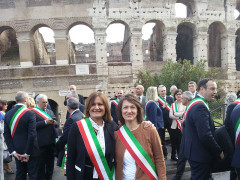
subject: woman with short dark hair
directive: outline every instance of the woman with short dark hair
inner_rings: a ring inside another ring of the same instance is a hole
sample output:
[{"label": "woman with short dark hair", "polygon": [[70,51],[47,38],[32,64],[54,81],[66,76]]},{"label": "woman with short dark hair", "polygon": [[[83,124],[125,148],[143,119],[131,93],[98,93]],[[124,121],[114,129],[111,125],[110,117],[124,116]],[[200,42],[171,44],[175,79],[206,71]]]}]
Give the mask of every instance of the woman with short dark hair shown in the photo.
[{"label": "woman with short dark hair", "polygon": [[115,148],[114,137],[114,131],[118,129],[116,123],[111,120],[111,115],[108,101],[105,95],[101,92],[93,92],[88,98],[86,102],[85,110],[85,114],[86,118],[79,121],[73,124],[69,133],[68,139],[67,162],[66,171],[67,179],[72,180],[80,180],[105,179],[113,179],[114,159],[114,152]]},{"label": "woman with short dark hair", "polygon": [[115,140],[116,146],[115,150],[116,166],[116,179],[132,180],[135,179],[159,179],[163,180],[166,179],[166,169],[162,150],[161,143],[158,133],[155,127],[143,128],[144,124],[142,123],[143,119],[143,111],[142,106],[138,98],[135,96],[128,94],[123,97],[120,101],[118,107],[118,117],[120,121],[123,126],[115,133]]}]

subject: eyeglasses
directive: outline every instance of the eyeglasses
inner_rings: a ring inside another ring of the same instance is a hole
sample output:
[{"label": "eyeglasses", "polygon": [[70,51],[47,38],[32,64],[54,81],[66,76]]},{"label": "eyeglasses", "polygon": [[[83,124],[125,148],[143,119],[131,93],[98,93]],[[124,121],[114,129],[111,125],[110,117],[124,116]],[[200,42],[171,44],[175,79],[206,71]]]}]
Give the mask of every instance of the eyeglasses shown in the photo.
[{"label": "eyeglasses", "polygon": [[183,95],[181,94],[175,94],[178,96]]}]

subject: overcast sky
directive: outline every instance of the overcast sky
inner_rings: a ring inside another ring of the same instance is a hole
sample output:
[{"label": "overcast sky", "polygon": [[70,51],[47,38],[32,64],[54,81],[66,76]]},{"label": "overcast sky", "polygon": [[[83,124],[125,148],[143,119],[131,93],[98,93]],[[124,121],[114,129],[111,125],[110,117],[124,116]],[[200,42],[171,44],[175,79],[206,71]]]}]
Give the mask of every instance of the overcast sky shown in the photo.
[{"label": "overcast sky", "polygon": [[[69,34],[72,42],[76,44],[80,42],[83,43],[93,43],[95,42],[94,37],[94,32],[88,27],[84,25],[77,25],[70,29]],[[108,27],[106,31],[107,35],[106,41],[114,43],[123,41],[125,27],[123,24],[117,23],[116,24],[112,24]],[[50,28],[44,27],[39,29],[40,33],[42,34],[45,41],[46,42],[54,42],[54,33]],[[142,35],[143,33],[142,39],[146,40],[149,39],[152,33],[152,28],[154,27],[155,23],[148,23],[143,26],[142,31]],[[180,3],[176,3],[175,7],[176,13],[176,17],[185,18],[186,16],[186,6]],[[237,18],[239,14],[239,13],[236,9],[234,13],[235,18]]]}]

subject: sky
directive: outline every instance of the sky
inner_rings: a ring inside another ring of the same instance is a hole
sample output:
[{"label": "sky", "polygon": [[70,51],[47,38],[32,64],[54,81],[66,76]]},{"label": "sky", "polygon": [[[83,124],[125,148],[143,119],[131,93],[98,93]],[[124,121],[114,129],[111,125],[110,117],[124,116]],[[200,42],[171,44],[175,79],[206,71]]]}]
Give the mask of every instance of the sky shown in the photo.
[{"label": "sky", "polygon": [[[81,42],[86,44],[89,43],[93,43],[95,42],[94,37],[94,33],[90,28],[85,25],[77,25],[70,29],[69,34],[72,42],[76,44]],[[106,32],[107,34],[106,41],[109,42],[113,43],[118,42],[122,42],[124,37],[124,33],[125,27],[124,25],[119,23],[114,23],[116,24],[112,24],[107,28]],[[55,42],[54,39],[54,33],[51,29],[46,27],[41,27],[43,28],[39,28],[40,33],[42,34],[45,41],[46,42]],[[142,31],[142,35],[143,33],[142,39],[147,40],[149,39],[152,33],[152,28],[154,27],[155,23],[148,23],[143,26]],[[176,13],[176,17],[183,18],[187,17],[186,16],[186,6],[180,3],[176,3],[175,8]],[[236,9],[234,13],[235,18],[237,18],[239,14],[239,13]]]}]

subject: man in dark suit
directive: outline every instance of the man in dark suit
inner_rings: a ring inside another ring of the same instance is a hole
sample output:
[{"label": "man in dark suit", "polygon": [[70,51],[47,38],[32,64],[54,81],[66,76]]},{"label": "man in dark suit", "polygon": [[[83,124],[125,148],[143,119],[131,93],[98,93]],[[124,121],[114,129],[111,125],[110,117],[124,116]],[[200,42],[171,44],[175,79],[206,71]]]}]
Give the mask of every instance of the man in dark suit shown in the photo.
[{"label": "man in dark suit", "polygon": [[232,160],[232,167],[236,168],[237,173],[238,177],[239,180],[240,176],[240,141],[239,143],[240,139],[240,105],[238,104],[233,110],[231,116],[231,121],[230,119],[231,125],[231,131],[233,132],[231,138],[234,143],[235,147],[235,149]]},{"label": "man in dark suit", "polygon": [[116,110],[118,105],[118,103],[120,100],[124,95],[123,90],[119,89],[117,92],[116,97],[117,95],[117,99],[113,100],[111,103],[111,115],[113,119],[113,120],[117,125],[118,123],[118,119]]},{"label": "man in dark suit", "polygon": [[191,80],[188,84],[188,91],[192,92],[194,98],[196,96],[198,92],[197,91],[197,86],[196,82],[192,81]]},{"label": "man in dark suit", "polygon": [[60,138],[56,144],[56,148],[59,153],[60,153],[58,158],[59,158],[58,162],[58,166],[61,166],[62,162],[62,160],[64,153],[64,147],[67,143],[67,142],[69,131],[73,123],[78,121],[82,119],[84,115],[83,114],[79,109],[79,103],[78,99],[72,97],[68,99],[67,104],[68,111],[70,115],[68,119],[66,121],[63,130],[63,134]]},{"label": "man in dark suit", "polygon": [[208,105],[208,101],[212,100],[215,96],[217,92],[217,85],[215,81],[211,79],[204,79],[199,82],[198,89],[199,87],[199,92],[195,99],[191,101],[186,112],[186,115],[184,131],[184,155],[188,160],[191,167],[191,179],[205,180],[209,179],[212,166],[212,164],[215,158],[220,157],[221,159],[225,158],[221,148],[217,143],[214,137],[215,131],[213,120],[212,120]]},{"label": "man in dark suit", "polygon": [[167,129],[169,133],[170,137],[171,145],[172,146],[171,159],[176,161],[177,160],[176,153],[176,144],[174,143],[175,141],[173,140],[174,136],[174,132],[171,128],[172,120],[169,116],[169,112],[170,112],[169,106],[171,107],[172,102],[173,104],[173,98],[169,96],[166,96],[166,87],[163,85],[159,85],[158,90],[159,96],[158,100],[159,104],[159,106],[161,109],[163,113],[164,127],[164,129],[160,129],[162,130],[158,133],[160,133],[160,137],[162,141],[163,147],[163,152],[166,159],[167,157],[167,149],[165,145],[165,129]]},{"label": "man in dark suit", "polygon": [[36,125],[38,142],[40,153],[40,164],[38,176],[38,179],[42,179],[51,180],[52,178],[53,171],[54,165],[54,156],[55,140],[57,137],[57,133],[55,127],[56,126],[57,126],[56,118],[54,114],[51,110],[47,109],[48,100],[47,96],[43,94],[39,94],[36,98],[36,101],[37,107],[33,108],[34,113],[35,111],[36,117]]},{"label": "man in dark suit", "polygon": [[[80,94],[78,94],[79,102],[83,105],[85,105],[85,101],[83,96]],[[70,85],[69,88],[70,91],[74,91],[77,92],[76,86],[74,85]],[[65,98],[64,105],[67,106],[67,95]]]},{"label": "man in dark suit", "polygon": [[144,87],[141,85],[137,85],[136,88],[136,94],[140,101],[144,110],[145,113],[146,100],[144,94],[143,96],[144,91]]},{"label": "man in dark suit", "polygon": [[16,94],[15,99],[17,103],[16,106],[6,113],[4,124],[4,137],[10,154],[11,154],[15,157],[16,167],[17,168],[16,177],[17,180],[21,180],[26,179],[27,172],[30,180],[35,180],[37,179],[39,156],[38,151],[38,147],[36,129],[36,118],[35,114],[31,111],[27,109],[29,95],[25,92],[20,91]]}]

